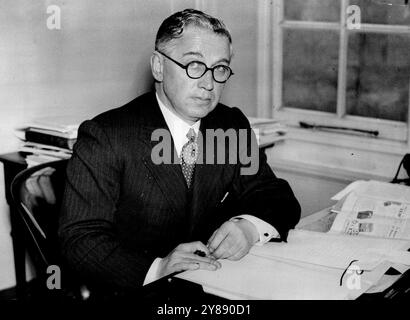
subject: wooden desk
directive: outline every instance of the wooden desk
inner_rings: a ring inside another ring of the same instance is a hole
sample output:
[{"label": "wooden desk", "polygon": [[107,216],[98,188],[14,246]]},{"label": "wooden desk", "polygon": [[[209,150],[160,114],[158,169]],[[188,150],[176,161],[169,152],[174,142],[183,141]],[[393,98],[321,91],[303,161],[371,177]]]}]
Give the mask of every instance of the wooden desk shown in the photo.
[{"label": "wooden desk", "polygon": [[5,194],[6,200],[10,208],[10,215],[11,233],[13,248],[16,283],[16,291],[17,297],[22,297],[25,291],[26,287],[25,253],[26,252],[24,244],[22,240],[22,236],[20,224],[21,223],[17,218],[16,208],[13,207],[12,203],[10,186],[14,178],[20,171],[24,170],[27,166],[24,155],[23,153],[14,152],[12,153],[0,155],[0,160],[3,164],[4,168]]}]

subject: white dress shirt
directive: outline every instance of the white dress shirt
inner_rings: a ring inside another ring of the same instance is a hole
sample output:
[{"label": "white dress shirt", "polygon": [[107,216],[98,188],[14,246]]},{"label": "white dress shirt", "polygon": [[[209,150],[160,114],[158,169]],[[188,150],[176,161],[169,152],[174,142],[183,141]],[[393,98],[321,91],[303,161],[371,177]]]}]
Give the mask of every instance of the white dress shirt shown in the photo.
[{"label": "white dress shirt", "polygon": [[[156,97],[160,108],[173,139],[178,156],[179,158],[184,145],[188,140],[186,135],[192,127],[197,135],[198,134],[201,121],[200,119],[192,125],[190,125],[180,118],[176,113],[165,106],[156,93]],[[255,245],[262,245],[267,242],[272,238],[280,236],[279,234],[273,226],[266,222],[252,215],[244,214],[231,218],[230,221],[235,221],[239,219],[246,219],[254,225],[259,235],[259,239]],[[148,271],[143,284],[144,285],[156,280],[159,278],[158,274],[159,264],[162,258],[156,258]]]}]

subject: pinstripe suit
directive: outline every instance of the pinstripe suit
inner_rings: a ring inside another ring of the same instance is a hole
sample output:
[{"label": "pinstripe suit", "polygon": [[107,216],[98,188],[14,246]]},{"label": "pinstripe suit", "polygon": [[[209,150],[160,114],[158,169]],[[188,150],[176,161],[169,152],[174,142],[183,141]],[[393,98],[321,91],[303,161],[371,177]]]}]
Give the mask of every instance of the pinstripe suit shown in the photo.
[{"label": "pinstripe suit", "polygon": [[[108,111],[81,125],[72,158],[68,164],[66,185],[59,226],[59,235],[64,258],[73,269],[84,277],[117,289],[136,288],[141,286],[147,271],[155,257],[166,256],[177,244],[198,240],[206,241],[215,229],[231,217],[240,214],[251,214],[271,224],[285,239],[289,229],[295,226],[300,216],[300,207],[286,181],[276,178],[267,163],[263,151],[259,155],[259,172],[254,176],[239,175],[241,164],[196,164],[192,189],[188,190],[179,164],[154,164],[151,159],[151,150],[158,142],[150,141],[153,130],[167,127],[155,97],[155,93],[149,93],[139,97],[122,107]],[[205,135],[205,129],[249,128],[249,123],[240,110],[220,104],[201,121],[200,131]],[[222,205],[221,200],[229,190],[229,195]]]}]

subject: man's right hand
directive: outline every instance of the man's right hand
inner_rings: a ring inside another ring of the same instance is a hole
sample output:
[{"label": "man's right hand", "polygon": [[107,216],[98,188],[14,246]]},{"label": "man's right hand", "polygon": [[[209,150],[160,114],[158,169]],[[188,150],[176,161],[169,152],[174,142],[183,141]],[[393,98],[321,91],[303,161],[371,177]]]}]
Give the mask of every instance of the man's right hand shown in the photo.
[{"label": "man's right hand", "polygon": [[[179,245],[171,252],[165,257],[161,260],[158,272],[158,277],[163,277],[172,273],[181,271],[201,269],[214,271],[220,268],[221,264],[211,255],[209,250],[202,242],[198,241],[197,242],[185,243]],[[198,250],[205,253],[204,258],[194,253]]]}]

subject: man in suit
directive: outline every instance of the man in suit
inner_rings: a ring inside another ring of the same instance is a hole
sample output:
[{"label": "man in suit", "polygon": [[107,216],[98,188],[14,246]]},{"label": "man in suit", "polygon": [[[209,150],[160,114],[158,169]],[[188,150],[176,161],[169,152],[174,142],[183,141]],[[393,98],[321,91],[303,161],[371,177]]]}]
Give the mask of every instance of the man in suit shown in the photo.
[{"label": "man in suit", "polygon": [[[67,169],[67,179],[61,214],[59,232],[63,255],[71,268],[86,278],[117,290],[133,289],[174,272],[199,269],[215,270],[221,267],[220,259],[240,260],[254,244],[262,244],[274,237],[286,238],[288,231],[296,225],[300,216],[300,206],[287,182],[276,177],[266,162],[266,157],[262,151],[252,155],[252,161],[257,161],[257,170],[251,174],[243,174],[248,165],[240,161],[225,163],[214,162],[218,155],[213,153],[215,148],[207,143],[197,144],[199,135],[204,142],[209,132],[232,130],[236,133],[246,129],[248,139],[224,147],[222,151],[239,159],[243,153],[249,154],[255,141],[248,121],[239,109],[227,107],[219,102],[225,83],[231,75],[232,41],[229,32],[221,21],[199,11],[189,9],[174,14],[165,20],[159,28],[151,61],[152,74],[155,80],[155,91],[143,95],[121,107],[101,114],[80,126],[76,145]],[[158,130],[169,133],[172,156],[172,163],[157,163],[154,151],[159,142],[153,138]],[[203,155],[202,162],[196,161],[199,154]],[[186,160],[193,154],[193,161]]]}]

